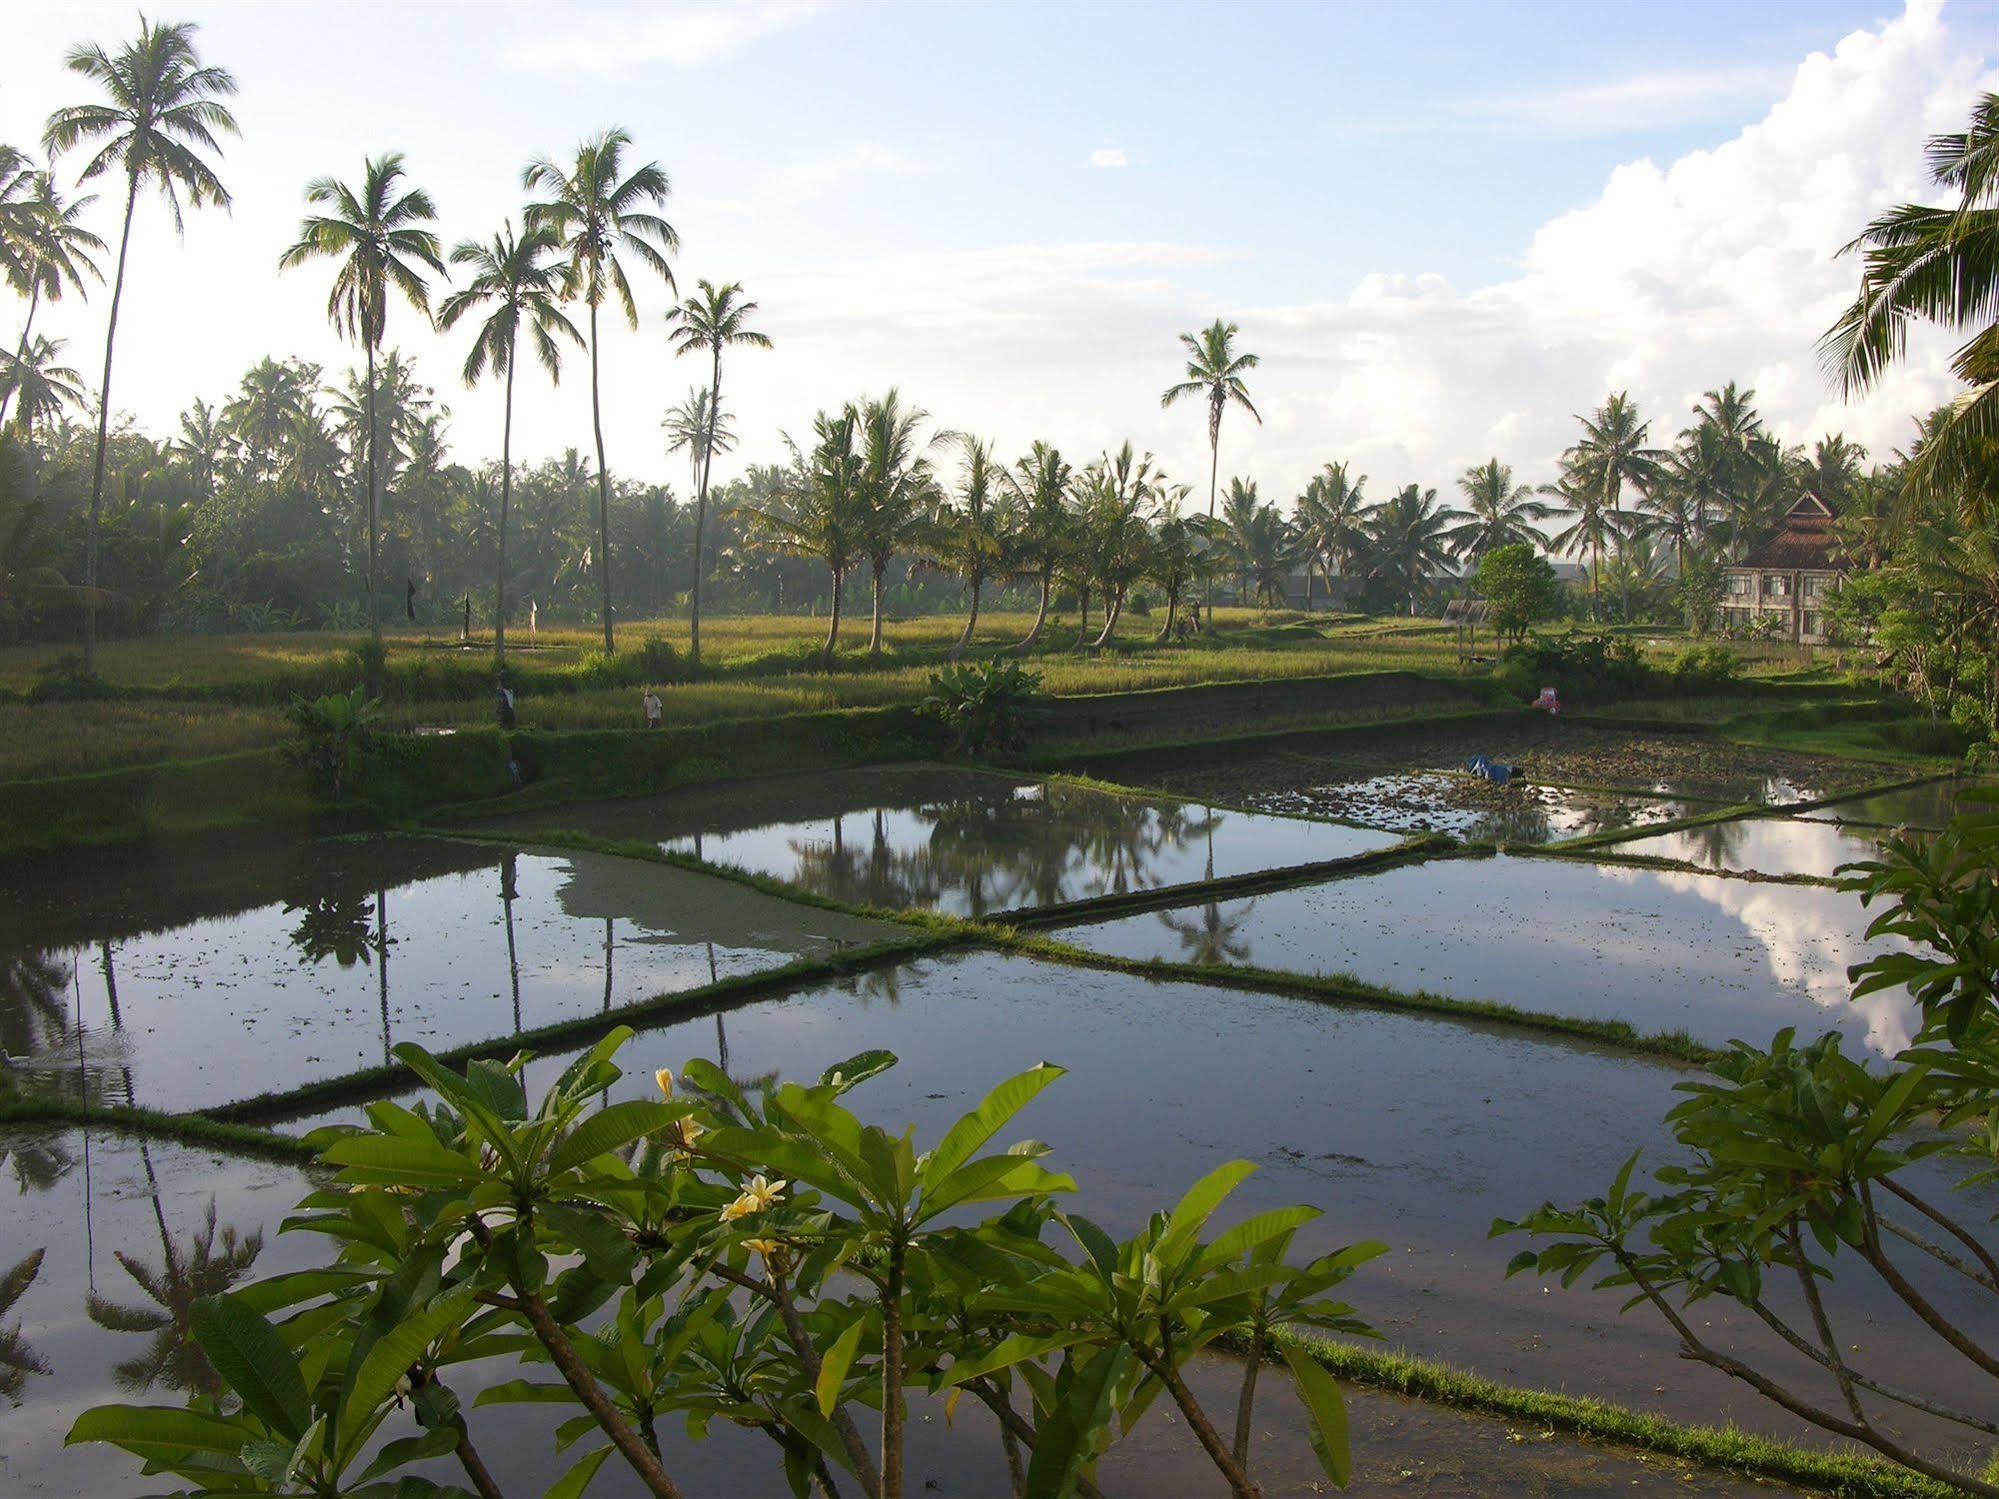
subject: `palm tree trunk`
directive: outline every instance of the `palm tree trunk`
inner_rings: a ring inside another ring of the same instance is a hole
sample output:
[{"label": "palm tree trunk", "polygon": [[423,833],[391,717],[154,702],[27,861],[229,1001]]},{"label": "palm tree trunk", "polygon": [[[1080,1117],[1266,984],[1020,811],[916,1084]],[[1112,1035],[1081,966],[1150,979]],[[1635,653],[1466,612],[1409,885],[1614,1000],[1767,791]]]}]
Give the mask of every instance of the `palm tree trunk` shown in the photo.
[{"label": "palm tree trunk", "polygon": [[[40,283],[38,278],[33,287],[14,358],[17,372],[24,359],[28,341],[39,303]],[[4,430],[6,413],[15,391],[12,387],[0,392],[0,430]]]},{"label": "palm tree trunk", "polygon": [[511,423],[514,376],[514,359],[509,356],[504,402],[502,490],[496,573],[495,648],[496,673],[503,671],[505,662],[506,584],[506,543],[509,520],[511,491]]},{"label": "palm tree trunk", "polygon": [[1041,572],[1038,607],[1036,617],[1028,634],[1012,648],[1015,654],[1024,654],[1032,650],[1043,632],[1050,607],[1052,591],[1052,563],[1044,565]]},{"label": "palm tree trunk", "polygon": [[367,340],[366,442],[367,454],[369,558],[368,575],[368,609],[371,640],[380,648],[382,636],[378,604],[379,532],[376,399],[376,366],[374,341]]},{"label": "palm tree trunk", "polygon": [[[1211,422],[1211,463],[1210,500],[1208,512],[1208,533],[1211,544],[1214,533],[1218,479],[1218,452],[1219,420]],[[1213,571],[1211,566],[1205,577],[1203,589],[1203,601],[1208,619],[1208,629],[1213,629],[1213,602],[1212,593]]]},{"label": "palm tree trunk", "polygon": [[948,654],[948,659],[957,660],[971,643],[979,615],[982,576],[975,573],[970,582],[970,601],[968,617],[960,636]]},{"label": "palm tree trunk", "polygon": [[690,659],[698,664],[700,657],[700,603],[704,553],[705,517],[719,417],[720,347],[719,341],[714,348],[709,411],[709,424],[702,455],[701,473],[698,486],[693,578],[690,596]]},{"label": "palm tree trunk", "polygon": [[1109,645],[1120,618],[1125,599],[1125,589],[1119,588],[1107,600],[1106,619],[1102,630],[1095,643],[1095,649],[1102,649]]},{"label": "palm tree trunk", "polygon": [[103,485],[111,407],[111,380],[116,327],[125,274],[130,231],[135,210],[138,181],[137,173],[129,173],[128,193],[106,332],[104,367],[100,390],[100,414],[87,533],[85,576],[85,673],[95,673],[97,632],[96,594],[99,572],[99,538]]},{"label": "palm tree trunk", "polygon": [[827,670],[832,667],[841,620],[843,585],[843,569],[832,566],[832,593],[829,629],[823,648],[823,664]]},{"label": "palm tree trunk", "polygon": [[1090,609],[1091,589],[1087,582],[1081,586],[1079,629],[1073,648],[1077,650],[1082,649],[1088,637],[1088,625]]},{"label": "palm tree trunk", "polygon": [[1168,587],[1167,598],[1168,606],[1165,621],[1160,630],[1154,638],[1155,643],[1167,642],[1171,639],[1176,617],[1179,588],[1177,584]]},{"label": "palm tree trunk", "polygon": [[871,655],[879,657],[883,648],[883,623],[885,590],[884,571],[886,558],[871,558],[871,579],[873,612],[869,650]]},{"label": "palm tree trunk", "polygon": [[[608,655],[615,650],[612,598],[611,556],[608,509],[608,480],[601,420],[598,338],[598,305],[592,300],[589,308],[592,407],[593,425],[598,472],[599,504],[599,553],[598,564],[601,588],[604,650]],[[698,661],[698,646],[694,655]]]}]

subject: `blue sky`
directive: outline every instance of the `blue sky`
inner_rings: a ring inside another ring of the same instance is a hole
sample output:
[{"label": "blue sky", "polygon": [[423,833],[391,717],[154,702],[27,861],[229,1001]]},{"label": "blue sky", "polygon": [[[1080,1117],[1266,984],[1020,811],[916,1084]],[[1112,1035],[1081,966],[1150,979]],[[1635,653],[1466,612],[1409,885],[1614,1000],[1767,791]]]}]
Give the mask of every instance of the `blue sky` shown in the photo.
[{"label": "blue sky", "polygon": [[[1538,479],[1567,437],[1570,414],[1627,384],[1671,434],[1701,389],[1732,377],[1758,384],[1777,423],[1796,439],[1839,425],[1878,446],[1899,438],[1909,410],[1946,392],[1934,347],[1869,408],[1840,410],[1813,369],[1810,344],[1852,277],[1829,253],[1885,202],[1920,190],[1921,135],[1957,123],[1999,58],[1999,0],[1920,0],[1906,11],[1858,5],[930,5],[697,0],[680,6],[186,4],[207,55],[238,74],[243,135],[226,157],[234,214],[203,216],[178,243],[157,209],[142,209],[115,392],[118,406],[160,429],[196,394],[217,400],[262,353],[303,353],[337,369],[349,358],[322,325],[323,274],[275,272],[307,179],[396,147],[439,201],[446,239],[487,235],[517,204],[520,163],[616,121],[672,173],[682,275],[745,278],[779,348],[743,358],[730,377],[746,460],[771,458],[817,407],[898,381],[943,424],[989,432],[1010,449],[1047,435],[1080,458],[1129,434],[1189,477],[1204,466],[1197,418],[1158,410],[1157,391],[1177,375],[1174,334],[1225,313],[1263,355],[1264,427],[1230,434],[1223,463],[1285,498],[1326,458],[1353,457],[1382,484],[1437,484],[1493,451]],[[4,5],[0,140],[31,145],[47,109],[78,94],[59,57],[75,39],[116,40],[132,23],[124,5]],[[613,469],[678,480],[657,436],[658,414],[694,377],[666,355],[655,290],[639,330],[606,339]],[[462,457],[497,450],[497,401],[456,381],[463,345],[400,316],[393,329],[452,408]],[[530,456],[585,442],[588,401],[575,371],[557,392],[524,379],[518,429]],[[84,368],[101,336],[102,301],[48,318]]]}]

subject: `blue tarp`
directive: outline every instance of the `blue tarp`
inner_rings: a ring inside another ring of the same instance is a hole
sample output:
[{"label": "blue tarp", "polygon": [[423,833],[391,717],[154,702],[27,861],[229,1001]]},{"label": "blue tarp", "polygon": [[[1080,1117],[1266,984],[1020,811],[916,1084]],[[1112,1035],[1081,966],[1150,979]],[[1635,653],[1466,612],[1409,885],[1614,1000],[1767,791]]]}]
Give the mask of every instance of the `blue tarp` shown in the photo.
[{"label": "blue tarp", "polygon": [[1467,770],[1476,775],[1481,776],[1498,785],[1506,785],[1516,770],[1512,766],[1493,761],[1480,753],[1465,763]]}]

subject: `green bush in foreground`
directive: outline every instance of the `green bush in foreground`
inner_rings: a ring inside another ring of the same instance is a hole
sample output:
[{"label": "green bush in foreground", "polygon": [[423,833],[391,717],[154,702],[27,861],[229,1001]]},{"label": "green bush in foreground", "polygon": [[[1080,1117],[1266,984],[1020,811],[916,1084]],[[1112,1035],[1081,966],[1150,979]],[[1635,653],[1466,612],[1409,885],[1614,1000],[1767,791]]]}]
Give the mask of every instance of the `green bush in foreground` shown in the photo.
[{"label": "green bush in foreground", "polygon": [[[1599,1286],[1631,1292],[1627,1306],[1648,1305],[1678,1336],[1682,1356],[1728,1374],[1797,1416],[1969,1493],[1999,1497],[1996,1477],[1952,1471],[1905,1428],[1912,1411],[1985,1442],[1999,1436],[1991,1411],[1999,1364],[1989,1312],[1999,1296],[1999,1243],[1991,1227],[1912,1181],[1908,1167],[1928,1158],[1965,1162],[1960,1187],[1999,1179],[1999,812],[1966,811],[1935,837],[1897,836],[1878,859],[1850,865],[1842,887],[1889,903],[1868,929],[1909,945],[1851,968],[1854,997],[1906,987],[1921,1013],[1915,1043],[1882,1068],[1843,1056],[1837,1032],[1800,1046],[1787,1028],[1764,1048],[1738,1042],[1667,1116],[1684,1156],[1637,1181],[1635,1154],[1603,1194],[1567,1208],[1547,1203],[1520,1221],[1496,1220],[1493,1234],[1526,1232],[1554,1242],[1520,1253],[1509,1268],[1560,1276],[1566,1286],[1595,1270]],[[1870,1353],[1885,1340],[1838,1322],[1822,1291],[1841,1276],[1874,1280],[1900,1309],[1907,1338],[1935,1341],[1936,1365],[1915,1388],[1886,1378]],[[1819,1369],[1815,1380],[1734,1343],[1693,1308],[1715,1295],[1731,1300]],[[1967,1318],[1947,1292],[1969,1288],[1982,1314]]]},{"label": "green bush in foreground", "polygon": [[80,1416],[68,1440],[109,1442],[207,1492],[406,1499],[467,1493],[405,1469],[454,1456],[479,1499],[502,1494],[448,1382],[456,1364],[512,1356],[522,1377],[483,1390],[476,1404],[553,1403],[570,1410],[556,1441],[580,1455],[551,1493],[575,1497],[613,1456],[654,1496],[675,1496],[673,1416],[696,1441],[719,1419],[763,1434],[791,1493],[901,1499],[908,1393],[975,1399],[992,1411],[1016,1494],[1093,1496],[1096,1460],[1161,1397],[1175,1407],[1235,1496],[1256,1495],[1247,1453],[1259,1360],[1249,1360],[1233,1440],[1223,1435],[1181,1378],[1188,1359],[1223,1337],[1282,1353],[1294,1377],[1326,1475],[1344,1487],[1351,1469],[1339,1386],[1284,1330],[1370,1333],[1331,1292],[1385,1246],[1366,1242],[1297,1266],[1287,1256],[1310,1207],[1269,1210],[1205,1239],[1210,1218],[1253,1166],[1225,1164],[1124,1243],[1057,1203],[1075,1184],[1040,1164],[1048,1148],[1032,1140],[987,1150],[1016,1114],[1062,1073],[1046,1063],[1003,1082],[927,1151],[850,1113],[844,1096],[896,1060],[882,1051],[850,1058],[811,1086],[771,1085],[754,1101],[708,1062],[687,1065],[685,1098],[662,1069],[659,1099],[598,1103],[621,1074],[611,1058],[632,1033],[620,1028],[573,1064],[531,1111],[520,1080],[524,1057],[455,1074],[412,1045],[398,1055],[440,1095],[436,1106],[370,1105],[372,1128],[332,1127],[313,1136],[338,1185],[310,1196],[284,1229],[325,1234],[341,1247],[332,1262],[196,1303],[191,1327],[227,1389],[180,1407],[102,1406]]}]

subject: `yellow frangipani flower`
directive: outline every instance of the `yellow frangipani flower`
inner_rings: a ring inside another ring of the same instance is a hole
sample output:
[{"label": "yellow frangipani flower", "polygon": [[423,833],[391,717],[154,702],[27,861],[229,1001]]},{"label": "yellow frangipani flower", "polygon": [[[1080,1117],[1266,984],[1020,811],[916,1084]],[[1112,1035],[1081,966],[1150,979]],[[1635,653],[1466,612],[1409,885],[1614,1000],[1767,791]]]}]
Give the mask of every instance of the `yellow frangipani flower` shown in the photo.
[{"label": "yellow frangipani flower", "polygon": [[655,1072],[655,1080],[663,1096],[670,1098],[673,1094],[674,1084],[674,1075],[672,1069],[667,1067],[662,1067]]}]

